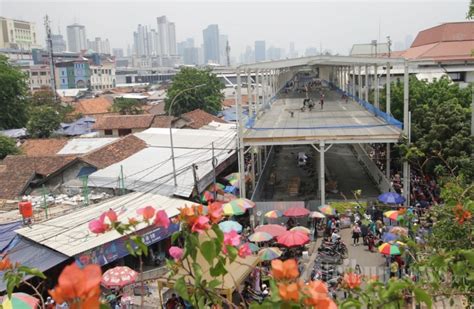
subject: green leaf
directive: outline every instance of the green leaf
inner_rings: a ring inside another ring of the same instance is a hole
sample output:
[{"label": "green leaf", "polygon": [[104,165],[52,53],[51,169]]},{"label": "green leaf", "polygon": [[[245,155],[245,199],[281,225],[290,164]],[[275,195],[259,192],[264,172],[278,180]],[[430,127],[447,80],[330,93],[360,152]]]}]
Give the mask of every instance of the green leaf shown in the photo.
[{"label": "green leaf", "polygon": [[43,272],[42,272],[37,268],[29,268],[24,272],[30,275],[38,277],[42,279],[46,279],[46,277]]},{"label": "green leaf", "polygon": [[213,280],[209,282],[208,287],[212,289],[214,289],[223,283],[221,281],[217,279],[213,279]]},{"label": "green leaf", "polygon": [[211,276],[216,277],[223,275],[225,275],[227,272],[225,268],[225,266],[223,262],[221,261],[219,261],[215,266],[210,269],[210,272]]},{"label": "green leaf", "polygon": [[174,285],[174,288],[176,292],[177,292],[179,296],[188,301],[189,301],[189,296],[186,284],[184,280],[184,277],[179,277],[181,278],[177,279]]},{"label": "green leaf", "polygon": [[238,253],[238,249],[232,246],[228,245],[226,246],[229,258],[231,263],[235,261],[236,258]]},{"label": "green leaf", "polygon": [[133,238],[135,243],[138,247],[141,253],[142,251],[143,253],[143,255],[146,256],[148,255],[148,247],[143,241],[142,237],[141,236],[137,236]]},{"label": "green leaf", "polygon": [[204,241],[201,245],[201,252],[204,257],[212,267],[213,264],[213,261],[216,256],[215,251],[216,253],[215,245],[214,241],[208,240],[210,241]]},{"label": "green leaf", "polygon": [[125,245],[126,245],[126,248],[129,253],[133,256],[135,257],[137,256],[135,251],[132,247],[130,243],[130,241],[127,241]]},{"label": "green leaf", "polygon": [[413,289],[414,295],[415,293],[415,298],[418,302],[422,302],[426,304],[429,307],[427,308],[432,308],[432,300],[429,294],[424,291],[423,289],[417,287]]},{"label": "green leaf", "polygon": [[177,240],[180,235],[180,231],[177,231],[173,233],[171,237],[171,243],[173,243]]},{"label": "green leaf", "polygon": [[202,275],[202,272],[203,274],[201,266],[197,263],[192,263],[193,270],[195,278],[195,281],[198,285],[201,281]]}]

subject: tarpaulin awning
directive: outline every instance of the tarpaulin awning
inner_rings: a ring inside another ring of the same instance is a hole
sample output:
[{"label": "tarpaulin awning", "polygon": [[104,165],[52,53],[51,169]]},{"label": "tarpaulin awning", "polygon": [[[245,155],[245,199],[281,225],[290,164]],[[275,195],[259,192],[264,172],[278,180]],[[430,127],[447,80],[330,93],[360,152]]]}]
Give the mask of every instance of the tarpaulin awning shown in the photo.
[{"label": "tarpaulin awning", "polygon": [[21,221],[16,221],[14,222],[10,222],[5,224],[1,224],[0,227],[0,252],[3,252],[12,241],[15,237],[17,235],[15,231],[17,229],[21,227],[22,223]]}]

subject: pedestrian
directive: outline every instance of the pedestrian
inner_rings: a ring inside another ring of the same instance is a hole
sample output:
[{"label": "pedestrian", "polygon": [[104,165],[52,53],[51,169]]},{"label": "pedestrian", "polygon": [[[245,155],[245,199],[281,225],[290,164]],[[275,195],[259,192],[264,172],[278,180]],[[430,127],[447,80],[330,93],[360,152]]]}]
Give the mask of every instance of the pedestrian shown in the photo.
[{"label": "pedestrian", "polygon": [[397,261],[398,267],[398,272],[397,274],[400,279],[402,276],[402,271],[404,266],[404,262],[400,255],[396,255],[395,258],[396,263]]},{"label": "pedestrian", "polygon": [[324,94],[322,94],[320,100],[321,110],[323,110],[324,102]]},{"label": "pedestrian", "polygon": [[359,240],[361,232],[361,230],[358,224],[356,223],[353,228],[352,231],[353,245],[356,246],[359,244]]},{"label": "pedestrian", "polygon": [[367,236],[368,250],[372,253],[375,246],[375,238],[373,234],[369,231],[368,235]]},{"label": "pedestrian", "polygon": [[394,258],[391,259],[390,270],[390,276],[391,278],[399,276],[398,275],[399,270],[399,266],[398,264]]}]

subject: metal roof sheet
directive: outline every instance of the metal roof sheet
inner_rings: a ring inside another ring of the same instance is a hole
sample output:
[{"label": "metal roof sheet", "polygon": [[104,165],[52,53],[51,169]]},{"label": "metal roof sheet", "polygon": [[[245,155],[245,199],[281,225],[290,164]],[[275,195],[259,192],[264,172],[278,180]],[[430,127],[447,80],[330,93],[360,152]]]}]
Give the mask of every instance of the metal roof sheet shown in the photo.
[{"label": "metal roof sheet", "polygon": [[90,152],[113,142],[119,138],[77,138],[68,141],[67,144],[56,154],[82,154]]}]

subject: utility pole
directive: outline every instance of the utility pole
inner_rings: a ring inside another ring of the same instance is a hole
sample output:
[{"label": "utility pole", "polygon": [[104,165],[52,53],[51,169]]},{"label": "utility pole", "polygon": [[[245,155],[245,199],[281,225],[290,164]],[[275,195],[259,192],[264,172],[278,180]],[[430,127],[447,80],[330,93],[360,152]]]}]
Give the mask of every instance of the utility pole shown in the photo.
[{"label": "utility pole", "polygon": [[214,146],[214,142],[212,142],[212,158],[213,176],[213,189],[214,201],[218,200],[217,199],[216,181],[216,172],[217,160],[215,157]]},{"label": "utility pole", "polygon": [[44,23],[46,32],[46,39],[48,52],[50,69],[50,85],[53,92],[56,103],[59,103],[59,99],[57,93],[56,78],[55,73],[54,60],[53,49],[53,45],[51,36],[51,32],[50,23],[48,15],[46,15],[44,19]]},{"label": "utility pole", "polygon": [[42,186],[42,193],[43,203],[43,207],[45,211],[45,218],[48,219],[48,204],[46,194],[47,196],[47,192],[44,183]]}]

